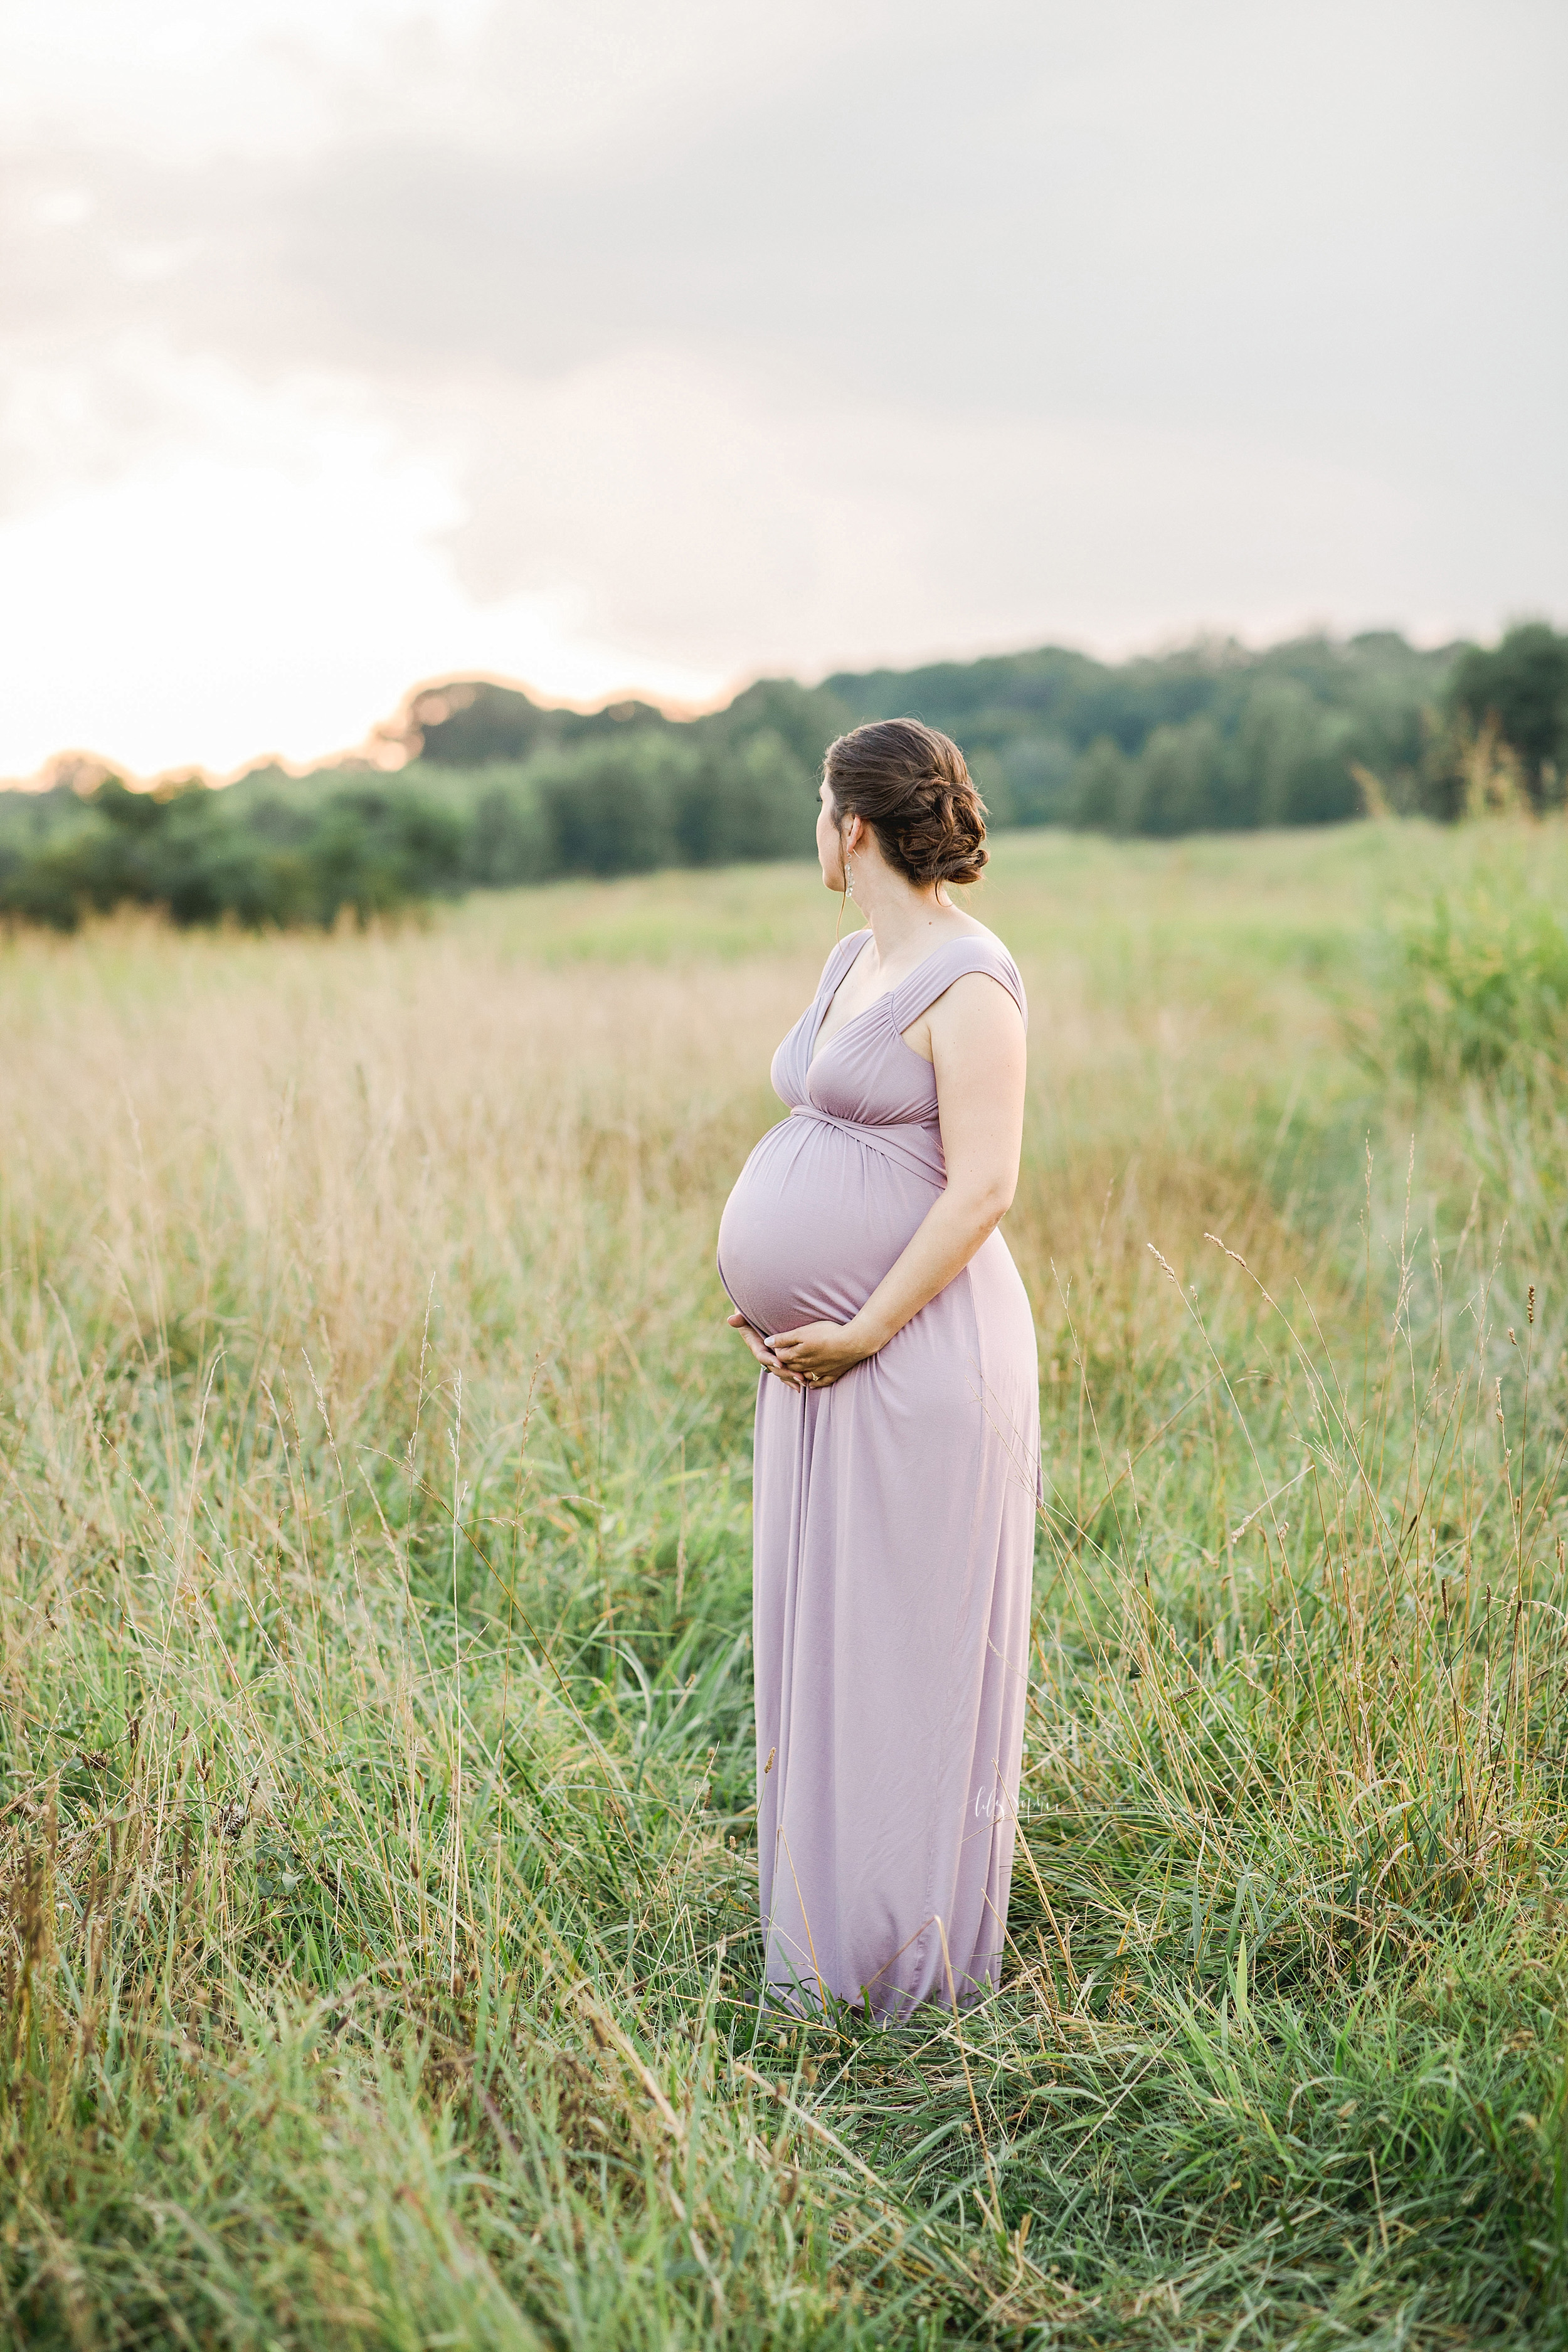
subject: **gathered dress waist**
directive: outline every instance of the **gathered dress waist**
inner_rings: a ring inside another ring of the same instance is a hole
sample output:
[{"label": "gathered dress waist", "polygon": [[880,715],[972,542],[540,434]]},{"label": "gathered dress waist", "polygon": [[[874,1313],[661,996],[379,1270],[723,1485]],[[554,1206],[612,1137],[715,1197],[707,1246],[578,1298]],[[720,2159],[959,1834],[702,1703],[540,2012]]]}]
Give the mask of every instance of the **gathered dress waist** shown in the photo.
[{"label": "gathered dress waist", "polygon": [[921,1121],[875,1123],[847,1119],[809,1103],[793,1106],[790,1118],[812,1120],[847,1133],[877,1150],[895,1164],[921,1176],[937,1191],[945,1189],[945,1169],[941,1163],[940,1136],[933,1126]]}]

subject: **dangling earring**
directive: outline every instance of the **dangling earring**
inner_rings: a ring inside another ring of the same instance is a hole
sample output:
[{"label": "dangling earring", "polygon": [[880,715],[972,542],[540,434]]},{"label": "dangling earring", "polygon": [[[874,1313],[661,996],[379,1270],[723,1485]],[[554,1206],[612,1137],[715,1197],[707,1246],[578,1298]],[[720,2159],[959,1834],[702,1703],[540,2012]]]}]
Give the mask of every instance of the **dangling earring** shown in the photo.
[{"label": "dangling earring", "polygon": [[853,879],[853,860],[852,854],[847,854],[844,861],[847,894],[852,900],[855,897]]}]

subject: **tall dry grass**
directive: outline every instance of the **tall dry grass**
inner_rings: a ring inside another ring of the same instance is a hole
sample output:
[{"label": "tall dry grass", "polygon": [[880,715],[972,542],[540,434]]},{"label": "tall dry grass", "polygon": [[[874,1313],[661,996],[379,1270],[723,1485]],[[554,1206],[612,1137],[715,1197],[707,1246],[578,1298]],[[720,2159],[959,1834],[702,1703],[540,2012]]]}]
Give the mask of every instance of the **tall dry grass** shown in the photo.
[{"label": "tall dry grass", "polygon": [[135,923],[4,949],[0,1199],[6,1500],[0,1534],[5,1980],[0,2281],[13,2333],[60,2344],[940,2342],[962,2336],[1229,2345],[1549,2336],[1561,2304],[1568,2176],[1563,1994],[1561,1110],[1539,1087],[1408,1096],[1375,1055],[1396,893],[1497,856],[1496,840],[1361,828],[1322,841],[1148,847],[1005,843],[982,909],[1017,950],[1034,1003],[1030,1139],[1009,1236],[1037,1306],[1047,1453],[1032,1707],[1006,1984],[981,2011],[904,2032],[758,2036],[747,1639],[750,1383],[710,1264],[718,1207],[772,1104],[765,1070],[826,950],[823,902],[791,871],[681,877],[478,904],[420,931],[268,942],[180,938]]}]

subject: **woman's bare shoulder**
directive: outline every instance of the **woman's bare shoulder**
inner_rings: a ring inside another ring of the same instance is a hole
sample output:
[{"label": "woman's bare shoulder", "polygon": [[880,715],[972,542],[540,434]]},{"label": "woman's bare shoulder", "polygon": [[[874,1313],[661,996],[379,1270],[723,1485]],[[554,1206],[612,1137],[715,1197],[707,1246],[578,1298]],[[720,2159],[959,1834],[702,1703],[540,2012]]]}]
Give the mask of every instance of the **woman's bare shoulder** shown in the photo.
[{"label": "woman's bare shoulder", "polygon": [[975,918],[961,912],[961,918],[964,927],[963,932],[955,935],[967,940],[982,942],[990,947],[1009,962],[1013,961],[1010,950],[1004,940],[994,931]]}]

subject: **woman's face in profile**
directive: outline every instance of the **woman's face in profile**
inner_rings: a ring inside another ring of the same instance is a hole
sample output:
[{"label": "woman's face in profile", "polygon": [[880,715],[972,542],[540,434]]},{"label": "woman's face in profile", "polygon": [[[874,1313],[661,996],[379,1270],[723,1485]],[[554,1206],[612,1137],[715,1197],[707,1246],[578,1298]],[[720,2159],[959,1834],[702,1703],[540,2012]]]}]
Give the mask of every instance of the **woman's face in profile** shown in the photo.
[{"label": "woman's face in profile", "polygon": [[845,886],[842,847],[832,790],[825,779],[820,789],[820,803],[816,829],[816,844],[825,887],[835,892],[841,892]]}]

